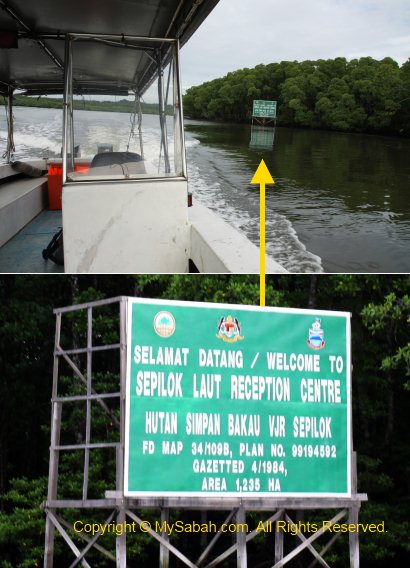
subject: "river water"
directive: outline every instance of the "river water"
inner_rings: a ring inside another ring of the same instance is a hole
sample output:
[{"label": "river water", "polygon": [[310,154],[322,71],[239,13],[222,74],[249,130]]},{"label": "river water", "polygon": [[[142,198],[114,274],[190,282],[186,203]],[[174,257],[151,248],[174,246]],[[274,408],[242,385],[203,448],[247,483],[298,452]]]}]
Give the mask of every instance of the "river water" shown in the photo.
[{"label": "river water", "polygon": [[[266,230],[267,252],[292,272],[410,272],[410,141],[396,138],[281,128],[262,130],[246,125],[219,124],[186,120],[186,133],[189,185],[194,198],[208,206],[249,237],[257,245],[259,241],[259,189],[248,184],[262,157],[276,182],[275,186],[267,186],[266,207]],[[61,111],[53,109],[40,109],[15,107],[15,158],[58,156],[61,148]],[[83,155],[94,155],[98,143],[111,142],[116,150],[125,149],[130,128],[130,116],[120,113],[77,111],[76,116],[76,143],[80,143]],[[144,145],[153,171],[158,161],[159,134],[158,119],[148,114],[145,118]],[[0,123],[0,144],[5,147],[5,122],[3,114]]]},{"label": "river water", "polygon": [[[262,157],[276,182],[276,186],[266,186],[267,250],[288,269],[294,272],[323,270],[327,272],[410,272],[410,140],[387,137],[282,128],[259,130],[254,128],[253,141],[266,147],[251,146],[251,126],[221,124],[187,121],[188,138],[200,142],[189,149],[191,168],[199,170],[199,178],[207,181],[199,190],[201,199],[242,230],[254,241],[258,239],[259,191],[248,183]],[[275,141],[268,140],[273,134]]]}]

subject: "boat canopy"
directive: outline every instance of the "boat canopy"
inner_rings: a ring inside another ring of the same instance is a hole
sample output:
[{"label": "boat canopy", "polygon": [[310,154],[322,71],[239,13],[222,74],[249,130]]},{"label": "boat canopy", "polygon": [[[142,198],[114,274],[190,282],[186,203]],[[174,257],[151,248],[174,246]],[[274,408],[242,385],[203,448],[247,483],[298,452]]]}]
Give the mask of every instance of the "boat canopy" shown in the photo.
[{"label": "boat canopy", "polygon": [[18,89],[29,95],[62,93],[64,89],[64,63],[66,38],[76,42],[76,60],[73,70],[73,93],[78,94],[117,94],[126,95],[132,92],[141,96],[150,85],[158,72],[158,58],[163,66],[170,54],[170,45],[165,39],[178,39],[180,47],[186,42],[220,0],[34,0],[0,0],[0,94],[7,95]]}]

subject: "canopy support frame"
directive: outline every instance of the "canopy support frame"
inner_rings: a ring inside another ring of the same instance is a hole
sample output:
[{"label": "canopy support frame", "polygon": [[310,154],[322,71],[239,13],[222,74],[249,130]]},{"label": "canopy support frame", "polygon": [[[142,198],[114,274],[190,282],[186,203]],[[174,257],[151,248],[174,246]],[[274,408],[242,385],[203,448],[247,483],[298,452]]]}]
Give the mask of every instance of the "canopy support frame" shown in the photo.
[{"label": "canopy support frame", "polygon": [[[171,170],[170,165],[168,147],[168,138],[166,120],[166,114],[165,101],[164,86],[163,75],[164,73],[162,57],[159,50],[157,53],[158,79],[159,112],[161,135],[160,154],[163,146],[164,152],[165,173],[170,173]],[[158,166],[160,169],[160,162]]]},{"label": "canopy support frame", "polygon": [[73,113],[72,104],[73,100],[72,77],[72,38],[67,34],[65,42],[64,75],[63,115],[63,129],[62,160],[62,180],[63,184],[67,181],[68,167],[67,159],[68,157],[68,148],[70,148],[71,160],[71,170],[74,170],[74,151],[73,128]]},{"label": "canopy support frame", "polygon": [[9,4],[4,0],[0,0],[0,5],[4,11],[8,13],[12,18],[14,20],[19,24],[30,34],[40,47],[46,54],[54,63],[57,67],[63,70],[63,64],[59,58],[41,38],[39,35],[35,34],[31,28],[27,24],[19,14],[10,8]]},{"label": "canopy support frame", "polygon": [[7,144],[5,153],[3,154],[3,158],[5,158],[7,164],[11,164],[11,157],[15,150],[14,137],[14,131],[13,108],[13,87],[8,86],[7,93],[7,106],[6,110],[7,126]]}]

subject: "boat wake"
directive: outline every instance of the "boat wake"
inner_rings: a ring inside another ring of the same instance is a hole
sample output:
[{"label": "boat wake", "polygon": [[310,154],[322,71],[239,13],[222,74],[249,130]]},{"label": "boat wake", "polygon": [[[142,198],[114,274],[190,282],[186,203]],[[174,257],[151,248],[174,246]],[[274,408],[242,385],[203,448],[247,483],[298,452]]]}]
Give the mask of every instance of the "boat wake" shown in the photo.
[{"label": "boat wake", "polygon": [[[60,156],[61,148],[61,134],[62,114],[59,110],[51,109],[47,109],[47,113],[41,113],[42,121],[38,120],[39,116],[32,112],[31,108],[21,108],[17,107],[14,111],[14,141],[16,150],[13,155],[13,159],[36,159],[46,157],[53,157]],[[5,148],[7,141],[7,126],[4,117],[1,118],[0,143]],[[26,119],[30,116],[31,120]]]},{"label": "boat wake", "polygon": [[[243,162],[243,157],[230,155],[220,148],[216,149],[203,144],[188,133],[187,142],[189,189],[195,198],[248,237],[254,244],[259,245],[259,192],[251,189],[249,184],[252,174]],[[266,250],[269,255],[288,270],[295,273],[322,272],[323,268],[319,257],[308,251],[303,243],[299,239],[290,221],[284,216],[275,212],[271,205],[267,204],[266,221]]]}]

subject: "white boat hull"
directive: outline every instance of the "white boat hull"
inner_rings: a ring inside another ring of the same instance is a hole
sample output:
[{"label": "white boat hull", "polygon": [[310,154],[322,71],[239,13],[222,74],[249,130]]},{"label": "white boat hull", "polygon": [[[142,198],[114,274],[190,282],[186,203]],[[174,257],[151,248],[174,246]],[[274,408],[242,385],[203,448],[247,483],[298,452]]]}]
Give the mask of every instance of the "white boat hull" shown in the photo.
[{"label": "white boat hull", "polygon": [[65,271],[76,273],[90,272],[129,273],[157,273],[175,273],[187,271],[189,255],[189,228],[187,210],[187,181],[165,179],[159,180],[108,182],[70,183],[64,186],[62,195]]}]

